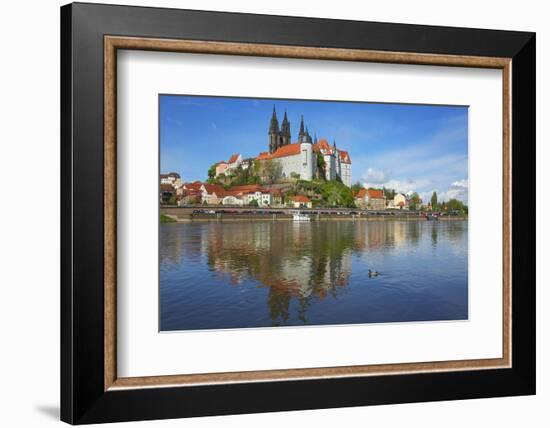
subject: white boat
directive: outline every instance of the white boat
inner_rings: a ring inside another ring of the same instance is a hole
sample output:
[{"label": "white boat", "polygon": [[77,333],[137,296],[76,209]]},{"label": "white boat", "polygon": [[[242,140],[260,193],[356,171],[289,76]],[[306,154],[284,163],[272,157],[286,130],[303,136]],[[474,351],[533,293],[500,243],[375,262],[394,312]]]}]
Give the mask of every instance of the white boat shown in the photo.
[{"label": "white boat", "polygon": [[302,214],[302,213],[295,211],[297,212],[292,212],[293,217],[293,221],[310,221],[310,216],[306,214]]}]

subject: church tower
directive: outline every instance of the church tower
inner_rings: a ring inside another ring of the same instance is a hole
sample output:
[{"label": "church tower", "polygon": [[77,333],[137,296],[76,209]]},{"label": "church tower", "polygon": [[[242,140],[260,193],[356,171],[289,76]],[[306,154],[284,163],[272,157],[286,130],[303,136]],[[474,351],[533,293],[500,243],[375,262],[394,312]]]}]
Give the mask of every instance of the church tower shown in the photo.
[{"label": "church tower", "polygon": [[298,137],[298,141],[300,144],[306,142],[306,134],[304,128],[304,123],[303,116],[302,114],[301,119],[300,128]]},{"label": "church tower", "polygon": [[281,126],[281,133],[280,131],[281,139],[281,144],[282,146],[287,145],[291,143],[291,136],[290,123],[288,120],[286,111],[285,109],[284,117]]},{"label": "church tower", "polygon": [[279,146],[280,134],[279,129],[278,120],[276,115],[275,106],[273,106],[273,111],[268,134],[269,136],[269,152],[272,153],[277,150]]}]

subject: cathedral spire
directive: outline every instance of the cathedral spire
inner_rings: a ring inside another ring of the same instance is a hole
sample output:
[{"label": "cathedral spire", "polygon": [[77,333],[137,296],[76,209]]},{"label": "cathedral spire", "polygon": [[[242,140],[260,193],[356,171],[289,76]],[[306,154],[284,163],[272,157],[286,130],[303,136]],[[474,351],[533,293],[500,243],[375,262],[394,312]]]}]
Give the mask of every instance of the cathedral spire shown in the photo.
[{"label": "cathedral spire", "polygon": [[279,132],[279,128],[278,121],[275,108],[275,104],[273,107],[273,111],[270,123],[269,133],[272,133]]},{"label": "cathedral spire", "polygon": [[300,131],[299,132],[298,141],[299,143],[303,143],[306,142],[307,138],[307,135],[305,131],[304,130],[304,124],[303,115],[301,115]]},{"label": "cathedral spire", "polygon": [[284,145],[290,144],[291,140],[290,122],[288,121],[286,109],[285,110],[284,117],[282,122],[281,125],[281,144]]},{"label": "cathedral spire", "polygon": [[314,144],[317,144],[318,140],[317,139],[316,130],[314,133]]},{"label": "cathedral spire", "polygon": [[269,137],[269,152],[272,153],[277,150],[280,146],[280,136],[278,120],[276,114],[275,105],[274,105],[268,133]]}]

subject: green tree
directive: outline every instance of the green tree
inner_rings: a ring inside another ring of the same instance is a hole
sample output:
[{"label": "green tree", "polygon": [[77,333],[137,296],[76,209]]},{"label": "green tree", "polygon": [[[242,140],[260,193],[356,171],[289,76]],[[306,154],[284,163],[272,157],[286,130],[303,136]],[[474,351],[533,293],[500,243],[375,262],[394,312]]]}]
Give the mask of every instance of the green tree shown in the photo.
[{"label": "green tree", "polygon": [[257,207],[259,206],[258,200],[254,199],[253,199],[251,200],[250,201],[248,205],[250,206]]},{"label": "green tree", "polygon": [[326,174],[326,164],[325,160],[323,156],[320,152],[316,153],[317,158],[318,177],[325,180]]},{"label": "green tree", "polygon": [[212,164],[208,170],[208,175],[209,179],[213,179],[216,175],[216,168],[217,164]]},{"label": "green tree", "polygon": [[351,188],[353,193],[355,194],[359,192],[363,187],[361,183],[358,181],[352,185]]},{"label": "green tree", "polygon": [[395,189],[390,189],[383,187],[382,189],[387,200],[391,200],[394,199],[396,193]]},{"label": "green tree", "polygon": [[420,208],[421,200],[417,192],[415,192],[410,196],[409,203],[409,209],[414,211]]},{"label": "green tree", "polygon": [[282,164],[278,161],[272,160],[270,159],[263,162],[263,170],[262,174],[266,182],[270,184],[274,183],[282,177]]},{"label": "green tree", "polygon": [[465,213],[469,212],[468,211],[468,207],[461,201],[453,198],[449,200],[446,204],[446,210],[450,212]]},{"label": "green tree", "polygon": [[436,209],[437,205],[438,205],[437,194],[435,191],[432,194],[430,204],[431,202],[432,209]]}]

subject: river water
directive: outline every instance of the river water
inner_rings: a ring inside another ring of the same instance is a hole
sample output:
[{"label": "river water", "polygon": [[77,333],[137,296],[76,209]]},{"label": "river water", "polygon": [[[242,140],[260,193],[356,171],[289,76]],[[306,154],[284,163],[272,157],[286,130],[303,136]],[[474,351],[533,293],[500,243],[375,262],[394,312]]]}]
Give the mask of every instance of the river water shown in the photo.
[{"label": "river water", "polygon": [[[169,223],[160,225],[160,327],[161,331],[263,327],[449,320],[468,319],[468,221],[334,221],[306,222],[278,221]],[[378,272],[378,276],[369,276],[369,269]]]}]

